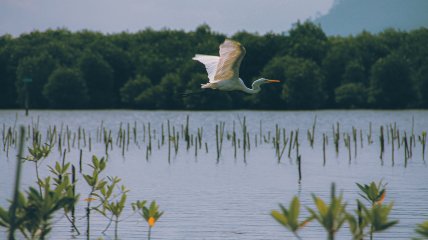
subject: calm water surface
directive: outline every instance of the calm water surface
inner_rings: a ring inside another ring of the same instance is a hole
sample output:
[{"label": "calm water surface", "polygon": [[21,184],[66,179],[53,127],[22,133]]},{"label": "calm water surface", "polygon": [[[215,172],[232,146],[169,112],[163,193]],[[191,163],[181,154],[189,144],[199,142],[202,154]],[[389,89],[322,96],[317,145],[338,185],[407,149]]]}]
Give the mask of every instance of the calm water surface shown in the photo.
[{"label": "calm water surface", "polygon": [[[415,236],[414,231],[416,224],[428,219],[428,168],[422,157],[421,143],[416,142],[412,157],[405,166],[403,147],[396,147],[392,164],[391,144],[386,144],[384,158],[380,160],[379,127],[395,123],[401,134],[414,132],[416,136],[428,130],[428,111],[300,111],[296,112],[240,111],[208,112],[160,111],[31,111],[29,117],[25,117],[21,111],[3,110],[0,114],[0,127],[19,125],[38,124],[44,136],[49,125],[68,127],[75,132],[82,126],[94,139],[101,124],[112,131],[114,141],[121,123],[125,130],[128,122],[132,128],[137,123],[137,144],[130,144],[125,156],[115,144],[109,156],[106,175],[122,177],[124,185],[130,189],[128,203],[138,200],[156,200],[164,214],[153,229],[151,239],[247,239],[293,239],[291,234],[274,221],[269,212],[278,208],[278,203],[288,204],[294,195],[301,197],[302,204],[314,208],[310,193],[314,193],[328,201],[331,182],[335,182],[347,201],[349,211],[355,208],[355,201],[359,196],[355,182],[364,183],[382,180],[388,183],[385,202],[394,202],[391,218],[401,220],[398,225],[385,232],[376,234],[376,239],[409,239]],[[203,143],[208,145],[208,154],[204,145],[195,157],[194,147],[187,149],[182,139],[176,156],[173,151],[168,163],[168,147],[159,143],[162,126],[166,127],[167,120],[179,131],[189,115],[190,133],[196,135],[198,128],[203,127]],[[302,179],[299,184],[295,150],[292,150],[291,157],[287,156],[288,146],[279,164],[272,144],[258,142],[256,148],[255,139],[260,133],[260,124],[265,137],[274,135],[276,125],[287,130],[287,135],[292,131],[299,129],[300,152],[302,160]],[[244,160],[242,147],[238,149],[236,158],[230,141],[225,139],[220,160],[216,158],[215,125],[225,121],[225,135],[232,132],[234,121],[238,138],[243,139],[239,124],[246,118],[251,147]],[[16,149],[11,149],[7,158],[2,142],[0,153],[0,205],[5,206],[12,194]],[[147,225],[132,210],[129,203],[123,215],[125,220],[119,224],[119,239],[146,239]],[[352,126],[358,130],[357,156],[352,145],[352,157],[349,162],[348,153],[341,137],[339,154],[335,153],[331,126],[339,122],[341,134],[352,134]],[[85,239],[85,236],[75,234],[66,220],[58,214],[50,239]],[[105,235],[100,234],[109,221],[96,214],[92,214],[91,221],[92,240],[98,238],[113,239],[113,227]],[[92,151],[88,152],[88,147],[83,148],[83,172],[89,173],[90,169],[86,164],[93,155],[104,156],[104,144],[93,141]],[[325,233],[315,221],[301,231],[302,239],[326,239]],[[35,185],[34,164],[24,164],[21,190]],[[146,144],[143,138],[143,125],[147,127],[150,122],[154,137],[152,154],[146,161]],[[41,176],[50,175],[47,166],[62,159],[57,149],[41,164]],[[85,232],[85,203],[81,199],[77,209],[77,224],[81,232]],[[79,149],[75,145],[66,156],[66,160],[78,167]],[[307,130],[312,128],[315,115],[317,119],[314,148],[307,141]],[[77,191],[85,198],[89,190],[85,185],[82,175],[78,175],[79,180]],[[328,138],[325,167],[323,163],[322,137],[323,132]],[[350,239],[349,230],[345,227],[338,233],[338,239]],[[373,144],[367,145],[370,122],[372,127]],[[363,144],[361,145],[359,134],[360,129],[363,134]],[[1,229],[0,238],[4,238],[7,234]],[[301,209],[303,216],[308,216],[307,210]]]}]

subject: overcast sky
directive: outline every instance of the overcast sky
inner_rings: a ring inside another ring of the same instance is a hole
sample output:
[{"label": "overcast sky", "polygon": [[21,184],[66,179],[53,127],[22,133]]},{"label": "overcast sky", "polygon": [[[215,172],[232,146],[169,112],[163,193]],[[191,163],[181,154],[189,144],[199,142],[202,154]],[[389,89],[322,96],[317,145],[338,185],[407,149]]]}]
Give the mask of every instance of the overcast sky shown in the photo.
[{"label": "overcast sky", "polygon": [[0,35],[8,33],[16,36],[22,33],[37,30],[43,31],[49,28],[55,29],[64,27],[73,31],[85,29],[107,33],[115,33],[123,31],[133,32],[150,27],[157,30],[163,28],[193,30],[199,25],[205,23],[209,25],[214,31],[230,35],[241,30],[263,34],[272,31],[278,33],[288,31],[292,24],[299,20],[303,21],[307,19],[326,14],[333,5],[334,0],[0,0]]}]

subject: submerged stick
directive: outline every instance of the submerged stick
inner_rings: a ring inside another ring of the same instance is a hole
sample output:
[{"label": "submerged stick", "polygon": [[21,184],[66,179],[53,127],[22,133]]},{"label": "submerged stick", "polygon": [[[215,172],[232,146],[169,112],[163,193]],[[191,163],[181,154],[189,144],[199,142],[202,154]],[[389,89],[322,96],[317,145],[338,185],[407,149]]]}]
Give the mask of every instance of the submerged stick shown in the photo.
[{"label": "submerged stick", "polygon": [[13,197],[11,208],[11,210],[10,229],[8,238],[9,240],[13,240],[15,239],[14,234],[17,227],[16,224],[16,210],[18,202],[19,188],[20,181],[21,175],[22,157],[24,146],[25,128],[21,126],[20,128],[19,141],[19,145],[17,159],[17,163],[15,179],[15,183]]}]

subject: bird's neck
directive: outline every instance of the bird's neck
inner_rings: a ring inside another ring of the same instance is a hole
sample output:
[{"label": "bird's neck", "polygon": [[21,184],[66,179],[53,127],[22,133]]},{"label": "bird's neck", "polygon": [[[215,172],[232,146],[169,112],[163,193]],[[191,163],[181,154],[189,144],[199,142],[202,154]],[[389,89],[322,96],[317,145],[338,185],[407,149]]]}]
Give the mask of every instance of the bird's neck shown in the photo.
[{"label": "bird's neck", "polygon": [[259,92],[260,90],[260,86],[259,89],[251,88],[253,89],[247,88],[243,89],[244,92],[251,94],[255,94]]},{"label": "bird's neck", "polygon": [[261,88],[260,86],[262,83],[261,79],[257,80],[252,83],[252,87],[251,89],[246,87],[244,90],[244,92],[251,94],[255,94],[259,92],[260,92]]}]

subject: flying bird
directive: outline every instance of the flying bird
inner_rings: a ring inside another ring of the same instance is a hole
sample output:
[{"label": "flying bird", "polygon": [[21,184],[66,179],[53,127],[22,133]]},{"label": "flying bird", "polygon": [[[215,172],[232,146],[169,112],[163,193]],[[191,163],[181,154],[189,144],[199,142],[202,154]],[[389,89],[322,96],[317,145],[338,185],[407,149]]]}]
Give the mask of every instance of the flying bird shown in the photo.
[{"label": "flying bird", "polygon": [[263,78],[256,80],[252,83],[252,88],[248,88],[239,76],[239,71],[240,65],[246,53],[245,48],[238,42],[228,39],[226,39],[219,47],[219,56],[196,54],[192,59],[200,62],[204,64],[208,74],[209,82],[205,84],[201,84],[201,88],[204,89],[209,88],[224,91],[234,91],[236,90],[245,92],[251,94],[255,94],[261,91],[260,86],[263,84],[281,82],[278,80],[271,80]]}]

